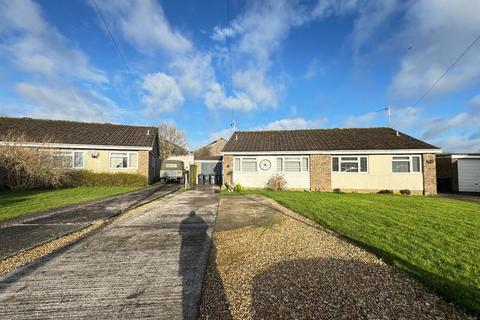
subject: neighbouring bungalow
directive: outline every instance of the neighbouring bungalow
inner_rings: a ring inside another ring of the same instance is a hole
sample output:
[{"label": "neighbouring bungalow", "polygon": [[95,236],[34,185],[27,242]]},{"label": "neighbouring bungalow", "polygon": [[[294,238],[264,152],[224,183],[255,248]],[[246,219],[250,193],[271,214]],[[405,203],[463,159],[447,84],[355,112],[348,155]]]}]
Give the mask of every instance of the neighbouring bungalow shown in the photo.
[{"label": "neighbouring bungalow", "polygon": [[[134,173],[144,175],[150,183],[159,179],[159,156],[158,129],[154,127],[148,127],[121,125],[105,123],[90,123],[54,120],[45,120],[26,118],[0,117],[0,137],[7,137],[11,132],[24,135],[27,140],[16,144],[27,147],[43,148],[53,151],[57,156],[62,158],[65,166],[74,169],[83,169],[101,173]],[[0,144],[12,143],[10,141],[4,141],[0,140]]]},{"label": "neighbouring bungalow", "polygon": [[437,171],[439,191],[446,192],[480,192],[480,153],[455,153],[451,154],[441,154],[437,156]]},{"label": "neighbouring bungalow", "polygon": [[[227,142],[224,138],[220,138],[205,146],[198,149],[194,152],[194,160],[197,167],[197,173],[206,176],[210,179],[208,183],[213,183],[210,177],[215,176],[214,181],[217,184],[222,184],[222,151]],[[207,182],[205,179],[204,182]]]},{"label": "neighbouring bungalow", "polygon": [[223,163],[224,181],[231,184],[237,183],[247,188],[263,188],[271,177],[278,174],[284,177],[287,183],[287,188],[292,189],[319,191],[376,192],[383,190],[391,190],[395,192],[408,189],[412,194],[436,195],[436,154],[441,153],[441,149],[437,147],[390,128],[350,128],[348,129],[322,129],[275,131],[239,131],[234,133],[223,149]]}]

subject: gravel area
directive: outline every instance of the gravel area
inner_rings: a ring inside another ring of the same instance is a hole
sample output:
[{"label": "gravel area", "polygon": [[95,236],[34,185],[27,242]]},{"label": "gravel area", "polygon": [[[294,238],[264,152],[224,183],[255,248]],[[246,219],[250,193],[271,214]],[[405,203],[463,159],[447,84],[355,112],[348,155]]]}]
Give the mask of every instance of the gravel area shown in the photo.
[{"label": "gravel area", "polygon": [[366,251],[338,237],[335,233],[325,230],[314,223],[281,206],[270,199],[258,196],[248,196],[252,204],[246,205],[244,199],[224,195],[221,200],[217,221],[217,225],[223,215],[233,214],[225,209],[235,207],[235,200],[243,205],[233,213],[242,214],[242,210],[250,215],[261,207],[264,215],[265,208],[269,208],[272,219],[268,222],[226,231],[215,231],[204,283],[201,319],[474,319],[441,298],[404,273],[385,263]]}]

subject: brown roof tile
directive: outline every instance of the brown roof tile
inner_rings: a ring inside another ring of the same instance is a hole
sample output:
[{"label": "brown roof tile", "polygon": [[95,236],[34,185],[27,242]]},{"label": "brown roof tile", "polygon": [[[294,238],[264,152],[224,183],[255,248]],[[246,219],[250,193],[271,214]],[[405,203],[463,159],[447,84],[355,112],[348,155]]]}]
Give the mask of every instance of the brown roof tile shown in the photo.
[{"label": "brown roof tile", "polygon": [[327,151],[332,150],[383,150],[406,149],[440,149],[423,141],[419,140],[400,132],[397,137],[396,130],[389,128],[347,128],[345,129],[320,129],[298,130],[270,131],[239,131],[234,133],[224,148],[222,152],[246,152],[269,151],[319,151],[323,150]]},{"label": "brown roof tile", "polygon": [[[43,142],[46,136],[50,143],[71,144],[106,145],[111,146],[128,146],[151,147],[159,129],[152,127],[132,126],[104,123],[90,123],[56,120],[46,120],[26,118],[0,117],[0,136],[6,135],[11,131],[19,132],[25,134],[31,142]],[[149,130],[150,134],[146,134]]]}]

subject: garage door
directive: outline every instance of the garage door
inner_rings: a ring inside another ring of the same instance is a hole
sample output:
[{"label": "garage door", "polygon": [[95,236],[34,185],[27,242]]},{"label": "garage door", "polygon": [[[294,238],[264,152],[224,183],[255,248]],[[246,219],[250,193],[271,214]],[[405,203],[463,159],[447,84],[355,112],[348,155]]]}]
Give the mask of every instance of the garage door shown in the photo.
[{"label": "garage door", "polygon": [[459,191],[464,192],[480,192],[480,159],[458,159],[458,173]]}]

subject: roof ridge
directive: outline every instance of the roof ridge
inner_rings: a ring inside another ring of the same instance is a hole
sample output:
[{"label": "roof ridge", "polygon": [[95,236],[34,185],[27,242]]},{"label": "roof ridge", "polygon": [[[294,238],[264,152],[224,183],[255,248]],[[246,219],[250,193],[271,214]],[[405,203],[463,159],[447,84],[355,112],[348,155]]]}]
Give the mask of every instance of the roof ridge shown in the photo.
[{"label": "roof ridge", "polygon": [[90,122],[78,121],[59,119],[44,119],[40,118],[22,117],[21,117],[0,116],[0,119],[14,119],[21,120],[42,121],[48,122],[69,123],[81,124],[94,125],[109,125],[123,127],[131,127],[140,128],[155,129],[158,127],[154,126],[149,126],[133,125],[117,123],[101,122]]},{"label": "roof ridge", "polygon": [[385,129],[390,129],[395,131],[399,131],[399,130],[389,127],[349,127],[343,128],[338,127],[334,128],[316,128],[294,129],[283,129],[267,130],[269,129],[263,130],[238,130],[233,133],[250,132],[285,132],[304,131],[317,131],[322,130],[326,131],[331,130],[358,130]]}]

